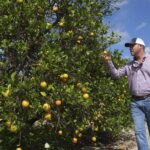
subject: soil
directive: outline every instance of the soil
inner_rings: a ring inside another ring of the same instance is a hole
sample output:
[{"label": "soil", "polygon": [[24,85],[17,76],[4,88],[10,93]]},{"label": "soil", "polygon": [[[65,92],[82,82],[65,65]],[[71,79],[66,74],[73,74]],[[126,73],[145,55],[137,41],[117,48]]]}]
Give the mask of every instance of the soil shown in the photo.
[{"label": "soil", "polygon": [[[83,150],[138,150],[137,146],[136,141],[135,133],[133,129],[125,129],[127,130],[122,130],[122,131],[121,135],[120,140],[117,141],[113,143],[105,145],[101,143],[99,143],[94,147],[90,146],[86,146],[80,149]],[[149,144],[150,146],[150,137],[148,133],[148,129],[146,124],[145,123],[146,128],[147,136]]]}]

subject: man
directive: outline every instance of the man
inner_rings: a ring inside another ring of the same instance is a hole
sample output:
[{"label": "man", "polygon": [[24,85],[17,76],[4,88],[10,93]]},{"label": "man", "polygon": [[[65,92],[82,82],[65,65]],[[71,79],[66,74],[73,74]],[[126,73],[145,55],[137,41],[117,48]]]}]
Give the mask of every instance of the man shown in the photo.
[{"label": "man", "polygon": [[106,53],[102,55],[102,57],[107,64],[109,68],[111,73],[114,77],[118,78],[125,75],[128,77],[129,88],[131,96],[132,96],[131,103],[131,112],[134,124],[134,127],[138,149],[139,150],[149,150],[148,145],[148,141],[146,136],[145,121],[146,120],[148,127],[150,133],[150,55],[146,55],[145,52],[145,45],[143,40],[139,38],[133,38],[129,43],[125,43],[125,47],[129,47],[132,57],[133,55],[133,60],[129,62],[125,65],[122,67],[118,69],[116,69],[112,61],[110,56]]}]

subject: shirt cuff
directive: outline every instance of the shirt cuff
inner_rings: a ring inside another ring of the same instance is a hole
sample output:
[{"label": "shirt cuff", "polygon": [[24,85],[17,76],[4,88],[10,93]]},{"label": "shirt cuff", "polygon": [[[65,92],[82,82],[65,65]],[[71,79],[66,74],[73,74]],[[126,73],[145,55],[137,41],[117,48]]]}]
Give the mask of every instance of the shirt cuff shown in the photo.
[{"label": "shirt cuff", "polygon": [[111,70],[115,68],[113,62],[111,60],[107,62],[108,65]]}]

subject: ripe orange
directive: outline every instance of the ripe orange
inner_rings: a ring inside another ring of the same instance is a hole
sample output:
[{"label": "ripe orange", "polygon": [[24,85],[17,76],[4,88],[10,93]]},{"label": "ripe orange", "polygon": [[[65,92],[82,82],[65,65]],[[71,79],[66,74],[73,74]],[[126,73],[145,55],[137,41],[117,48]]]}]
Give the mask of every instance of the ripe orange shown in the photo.
[{"label": "ripe orange", "polygon": [[78,40],[83,40],[83,37],[82,36],[78,36]]},{"label": "ripe orange", "polygon": [[55,12],[57,12],[59,8],[57,7],[59,6],[53,6],[53,9],[51,9]]},{"label": "ripe orange", "polygon": [[83,96],[84,99],[88,99],[89,98],[89,94],[88,93],[84,93]]},{"label": "ripe orange", "polygon": [[22,148],[21,147],[17,147],[16,150],[22,150]]},{"label": "ripe orange", "polygon": [[29,107],[29,101],[27,100],[23,100],[22,103],[22,107],[26,108]]},{"label": "ripe orange", "polygon": [[97,138],[94,136],[90,139],[94,142],[96,142]]},{"label": "ripe orange", "polygon": [[66,81],[69,77],[70,76],[66,73],[62,74],[61,73],[60,78],[61,80]]},{"label": "ripe orange", "polygon": [[51,104],[45,103],[43,105],[43,110],[46,111],[50,110],[51,106],[49,105]]},{"label": "ripe orange", "polygon": [[57,106],[60,106],[62,102],[60,101],[62,100],[56,100],[55,103]]},{"label": "ripe orange", "polygon": [[66,73],[64,73],[63,76],[64,79],[68,79],[69,75]]},{"label": "ripe orange", "polygon": [[10,127],[10,131],[13,133],[16,133],[17,131],[17,126],[12,124]]},{"label": "ripe orange", "polygon": [[44,119],[48,121],[51,120],[51,114],[50,113],[47,113],[44,115]]},{"label": "ripe orange", "polygon": [[47,87],[47,83],[44,81],[43,80],[40,84],[40,85],[42,88],[46,88]]},{"label": "ripe orange", "polygon": [[62,27],[64,26],[64,22],[58,22],[58,24],[61,28]]},{"label": "ripe orange", "polygon": [[75,41],[79,44],[82,42],[79,40]]},{"label": "ripe orange", "polygon": [[4,97],[8,97],[9,95],[9,90],[8,89],[4,91],[3,90],[2,94]]},{"label": "ripe orange", "polygon": [[63,131],[61,130],[59,130],[58,133],[58,135],[61,135],[59,136],[63,135]]},{"label": "ripe orange", "polygon": [[104,49],[103,54],[107,54],[106,55],[109,53],[107,52],[109,51],[105,50]]},{"label": "ripe orange", "polygon": [[95,34],[96,33],[92,32],[91,31],[90,36],[94,36]]},{"label": "ripe orange", "polygon": [[29,106],[29,101],[27,100],[23,100],[22,103],[22,107],[24,108],[28,108]]},{"label": "ripe orange", "polygon": [[75,145],[78,141],[78,139],[74,137],[72,140],[72,141]]}]

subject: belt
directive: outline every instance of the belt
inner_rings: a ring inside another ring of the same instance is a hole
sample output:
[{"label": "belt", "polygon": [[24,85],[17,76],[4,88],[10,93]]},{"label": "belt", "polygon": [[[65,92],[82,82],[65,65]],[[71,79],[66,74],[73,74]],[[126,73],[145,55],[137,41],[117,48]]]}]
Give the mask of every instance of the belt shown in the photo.
[{"label": "belt", "polygon": [[150,97],[150,94],[143,96],[138,96],[132,95],[132,98],[139,100],[146,99],[144,98]]}]

